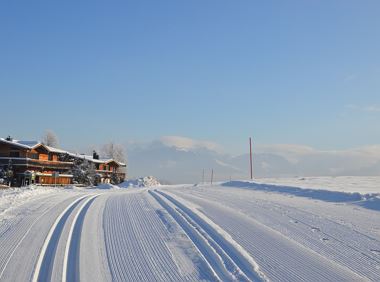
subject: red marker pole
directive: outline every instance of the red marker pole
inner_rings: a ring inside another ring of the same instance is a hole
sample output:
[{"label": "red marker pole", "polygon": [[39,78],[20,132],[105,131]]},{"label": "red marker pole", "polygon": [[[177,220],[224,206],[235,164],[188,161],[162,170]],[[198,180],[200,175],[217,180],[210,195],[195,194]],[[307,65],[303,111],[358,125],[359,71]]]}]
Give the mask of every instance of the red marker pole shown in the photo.
[{"label": "red marker pole", "polygon": [[250,136],[249,140],[250,148],[250,171],[251,181],[253,178],[253,168],[252,153],[252,141]]}]

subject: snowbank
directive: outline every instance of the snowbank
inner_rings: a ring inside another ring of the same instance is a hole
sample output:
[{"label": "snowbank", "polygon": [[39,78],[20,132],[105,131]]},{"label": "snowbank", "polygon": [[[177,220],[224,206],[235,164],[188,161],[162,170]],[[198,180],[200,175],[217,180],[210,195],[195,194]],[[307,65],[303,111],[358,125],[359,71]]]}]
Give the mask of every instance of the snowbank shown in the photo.
[{"label": "snowbank", "polygon": [[120,189],[120,187],[116,185],[105,183],[101,184],[100,184],[96,186],[90,187],[92,188],[86,188],[89,189]]},{"label": "snowbank", "polygon": [[288,186],[276,184],[269,184],[250,181],[231,181],[220,184],[224,187],[231,187],[247,189],[252,189],[252,190],[268,192],[285,194],[299,197],[303,197],[329,202],[334,202],[341,203],[345,202],[358,204],[363,207],[380,211],[380,193],[368,193],[350,192],[334,191],[332,188],[330,191],[328,187],[324,188],[308,188],[292,186]]},{"label": "snowbank", "polygon": [[357,176],[340,176],[338,177],[299,177],[277,178],[263,178],[255,179],[254,182],[264,184],[270,184],[291,186],[303,188],[318,189],[334,191],[355,193],[356,192],[361,194],[376,193],[380,193],[380,177],[368,176],[369,177]]},{"label": "snowbank", "polygon": [[37,196],[57,192],[58,189],[53,187],[42,187],[30,186],[28,187],[16,188],[0,189],[0,214],[4,213],[7,209],[18,206]]},{"label": "snowbank", "polygon": [[147,177],[137,178],[139,179],[129,180],[124,182],[118,185],[118,186],[123,188],[136,187],[150,187],[159,186],[161,185],[159,181],[155,177],[151,176],[145,176]]}]

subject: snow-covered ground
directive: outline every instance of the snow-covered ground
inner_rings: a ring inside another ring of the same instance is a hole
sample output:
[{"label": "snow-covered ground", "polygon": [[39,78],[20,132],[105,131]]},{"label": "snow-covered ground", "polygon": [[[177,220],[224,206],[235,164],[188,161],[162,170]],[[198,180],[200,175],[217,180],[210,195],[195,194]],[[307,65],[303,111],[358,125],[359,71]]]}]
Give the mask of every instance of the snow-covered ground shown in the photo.
[{"label": "snow-covered ground", "polygon": [[307,188],[320,189],[325,190],[345,192],[356,192],[364,194],[371,193],[380,193],[380,177],[368,177],[346,176],[341,176],[339,177],[305,177],[283,178],[263,178],[255,180],[255,182],[260,183],[283,185]]},{"label": "snow-covered ground", "polygon": [[41,188],[0,190],[0,281],[194,281],[380,281],[380,209],[375,178],[315,178],[302,180],[264,179],[252,182],[236,181],[211,185],[186,185],[145,187],[134,189],[111,186],[87,189],[83,188]]}]

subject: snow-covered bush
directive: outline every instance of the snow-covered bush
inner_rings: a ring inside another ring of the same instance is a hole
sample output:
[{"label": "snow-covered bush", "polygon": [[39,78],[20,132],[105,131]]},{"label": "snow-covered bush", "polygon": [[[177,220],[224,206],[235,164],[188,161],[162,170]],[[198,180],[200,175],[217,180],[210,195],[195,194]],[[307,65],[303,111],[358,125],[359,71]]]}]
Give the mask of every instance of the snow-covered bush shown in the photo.
[{"label": "snow-covered bush", "polygon": [[117,184],[121,183],[121,180],[118,174],[116,173],[112,173],[111,176],[111,184],[117,185]]},{"label": "snow-covered bush", "polygon": [[100,181],[100,176],[96,173],[96,169],[94,164],[88,161],[89,160],[76,159],[74,162],[73,169],[72,167],[71,173],[73,176],[73,182],[77,184],[81,184],[89,186],[97,185]]},{"label": "snow-covered bush", "polygon": [[0,168],[0,184],[8,185],[12,182],[14,174],[13,170],[12,161],[10,160],[7,166]]}]

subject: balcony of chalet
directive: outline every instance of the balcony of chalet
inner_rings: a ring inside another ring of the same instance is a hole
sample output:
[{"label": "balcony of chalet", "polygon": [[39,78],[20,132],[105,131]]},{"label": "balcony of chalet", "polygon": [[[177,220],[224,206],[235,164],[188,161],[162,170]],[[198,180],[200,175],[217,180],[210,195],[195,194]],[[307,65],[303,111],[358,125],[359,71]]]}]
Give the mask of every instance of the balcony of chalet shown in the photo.
[{"label": "balcony of chalet", "polygon": [[7,165],[11,159],[12,166],[21,166],[41,168],[47,168],[61,170],[67,170],[71,168],[73,164],[72,162],[67,162],[59,161],[58,155],[52,154],[44,154],[25,152],[13,152],[6,154],[0,154],[0,164]]},{"label": "balcony of chalet", "polygon": [[107,178],[111,177],[112,174],[115,173],[122,179],[125,179],[126,175],[126,173],[124,170],[125,165],[119,165],[121,164],[113,160],[110,161],[102,163],[97,163],[96,166],[96,172],[101,175],[103,176],[101,177]]}]

